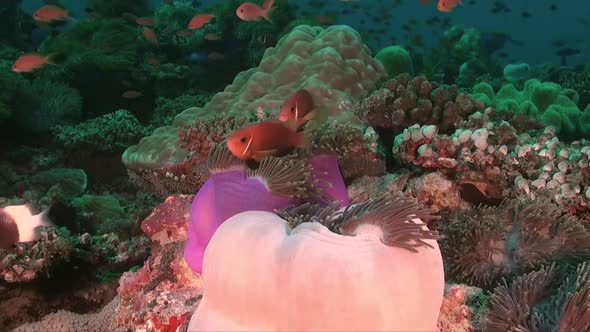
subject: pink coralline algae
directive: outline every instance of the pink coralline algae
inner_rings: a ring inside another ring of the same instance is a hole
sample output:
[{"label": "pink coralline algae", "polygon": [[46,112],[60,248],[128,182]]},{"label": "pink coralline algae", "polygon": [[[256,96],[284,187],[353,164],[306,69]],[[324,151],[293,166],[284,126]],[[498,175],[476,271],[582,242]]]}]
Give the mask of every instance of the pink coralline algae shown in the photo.
[{"label": "pink coralline algae", "polygon": [[189,216],[185,215],[190,209],[190,203],[192,199],[192,195],[186,196],[170,196],[161,204],[154,209],[151,214],[146,217],[141,224],[142,231],[154,240],[157,240],[161,243],[176,242],[186,238],[186,232],[185,221]]},{"label": "pink coralline algae", "polygon": [[472,308],[466,303],[471,302],[473,303],[475,298],[483,296],[482,290],[478,288],[465,285],[446,285],[445,294],[438,321],[438,327],[441,332],[470,332],[478,330],[474,324],[474,309],[480,309],[478,308]]},{"label": "pink coralline algae", "polygon": [[360,117],[374,127],[398,131],[417,123],[424,124],[436,124],[441,131],[445,132],[454,127],[461,119],[470,114],[485,109],[484,104],[474,99],[467,93],[459,92],[456,86],[439,85],[435,82],[431,82],[423,75],[412,78],[408,73],[397,76],[384,84],[382,88],[375,91],[358,105],[356,112]]},{"label": "pink coralline algae", "polygon": [[193,312],[201,296],[201,286],[200,277],[192,272],[183,258],[183,250],[187,234],[192,196],[188,195],[169,196],[155,211],[143,221],[142,227],[150,236],[152,243],[151,255],[140,269],[134,272],[126,272],[122,276],[118,290],[118,295],[120,302],[114,321],[119,328],[135,330],[150,327],[158,331],[165,331],[172,326],[182,326],[188,312]]},{"label": "pink coralline algae", "polygon": [[183,250],[186,239],[192,196],[181,196],[169,196],[143,223],[142,227],[149,235],[151,240],[151,255],[137,271],[124,273],[120,279],[116,297],[100,312],[82,315],[62,310],[46,316],[40,321],[20,326],[17,331],[63,331],[104,332],[128,330],[133,331],[143,330],[150,331],[174,331],[183,329],[188,315],[195,310],[200,300],[202,292],[200,276],[192,272],[183,258]]}]

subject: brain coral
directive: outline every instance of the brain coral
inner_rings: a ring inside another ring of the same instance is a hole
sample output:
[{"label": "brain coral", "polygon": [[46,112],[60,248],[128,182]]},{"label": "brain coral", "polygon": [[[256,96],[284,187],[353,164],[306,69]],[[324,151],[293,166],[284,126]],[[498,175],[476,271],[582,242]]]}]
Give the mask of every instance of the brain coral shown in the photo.
[{"label": "brain coral", "polygon": [[[158,128],[153,133],[125,151],[122,158],[132,177],[147,188],[164,194],[175,193],[194,193],[207,177],[205,162],[212,142],[222,142],[231,131],[249,122],[260,120],[266,116],[265,110],[276,115],[281,104],[300,88],[306,88],[313,96],[315,103],[329,110],[331,128],[342,128],[338,130],[323,130],[320,134],[322,139],[313,141],[316,147],[330,149],[339,153],[340,161],[363,161],[363,165],[352,165],[343,171],[345,177],[354,175],[356,170],[370,166],[370,161],[375,161],[373,169],[380,169],[381,163],[375,152],[376,143],[369,142],[375,135],[368,134],[365,126],[361,125],[350,110],[362,94],[373,89],[377,82],[386,75],[383,66],[371,56],[369,48],[363,44],[359,34],[348,26],[332,26],[326,29],[303,25],[297,27],[278,41],[276,47],[267,49],[258,67],[240,73],[225,90],[217,94],[203,107],[192,107],[177,115],[171,126]],[[354,156],[350,155],[349,151],[354,151]]]}]

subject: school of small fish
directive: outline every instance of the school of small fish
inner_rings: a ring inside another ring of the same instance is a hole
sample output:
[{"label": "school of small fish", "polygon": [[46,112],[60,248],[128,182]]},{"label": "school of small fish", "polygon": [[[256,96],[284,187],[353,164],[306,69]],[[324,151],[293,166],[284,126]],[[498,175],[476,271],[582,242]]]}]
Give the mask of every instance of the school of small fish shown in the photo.
[{"label": "school of small fish", "polygon": [[[341,13],[329,12],[318,15],[326,4],[322,0],[309,0],[308,6],[317,13],[301,10],[302,17],[315,17],[315,21],[321,25],[335,24],[338,14],[347,15],[361,9],[359,0],[338,0],[343,6]],[[235,9],[236,17],[245,22],[257,22],[263,21],[273,24],[272,13],[276,6],[275,0],[263,0],[262,5],[251,2],[243,2]],[[33,20],[41,27],[49,29],[65,22],[75,23],[76,21],[67,9],[51,4],[45,4],[36,10],[32,15]],[[32,52],[18,56],[11,69],[19,73],[30,73],[49,65],[56,64],[57,54],[40,54]],[[392,6],[386,8],[381,0],[365,3],[364,13],[375,23],[385,25],[393,19],[392,13],[404,0],[391,0]],[[122,18],[139,26],[146,41],[156,50],[160,45],[157,31],[154,27],[154,18],[149,16],[138,16],[132,13],[123,13]],[[179,38],[188,38],[196,31],[216,22],[216,14],[211,12],[198,12],[187,22],[184,30],[173,32]],[[218,51],[200,52],[196,51],[185,58],[193,63],[208,64],[227,61],[226,53]],[[462,0],[418,0],[422,6],[434,6],[443,15],[450,14],[464,5]],[[420,47],[424,47],[424,37],[413,32],[420,22],[412,18],[400,26],[411,44]],[[385,30],[372,28],[365,30],[362,26],[368,22],[362,17],[359,21],[361,37],[368,42],[384,34]],[[317,111],[309,114],[304,113],[305,105],[311,98],[293,96],[292,100],[299,100],[300,104],[290,108],[306,121],[317,115]],[[557,55],[563,58],[581,52],[576,48],[567,46],[564,41],[559,40],[553,42]],[[512,11],[509,5],[502,1],[493,1],[491,10],[492,14],[504,14]],[[424,22],[434,27],[437,23],[443,29],[450,27],[450,18],[434,16]],[[257,37],[258,43],[264,47],[271,46],[277,41],[265,34]],[[223,42],[222,36],[214,31],[204,34],[203,39],[212,42]],[[141,91],[129,90],[122,93],[121,98],[134,99],[142,96]],[[498,43],[509,41],[515,44],[520,43],[507,36],[497,34],[490,37]],[[160,63],[155,55],[145,57],[146,64],[157,67]],[[98,16],[90,7],[86,11],[90,20]],[[520,16],[524,19],[532,17],[531,12],[523,11]],[[558,9],[557,4],[549,4],[547,8],[552,12]],[[165,5],[174,6],[175,0],[164,0]],[[286,116],[287,109],[280,111],[280,120]],[[477,0],[465,0],[467,5],[475,5]],[[293,2],[289,4],[295,9],[299,7],[298,3]],[[498,52],[499,57],[506,57],[505,52]],[[589,25],[581,18],[579,23]]]}]

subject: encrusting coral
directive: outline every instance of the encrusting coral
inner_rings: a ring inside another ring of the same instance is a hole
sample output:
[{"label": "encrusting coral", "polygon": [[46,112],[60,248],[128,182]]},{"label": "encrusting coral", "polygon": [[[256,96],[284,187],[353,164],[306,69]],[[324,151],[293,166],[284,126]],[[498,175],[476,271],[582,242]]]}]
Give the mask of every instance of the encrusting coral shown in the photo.
[{"label": "encrusting coral", "polygon": [[[140,182],[149,190],[159,191],[165,195],[177,192],[194,193],[208,176],[204,163],[210,148],[210,141],[220,143],[234,130],[250,122],[266,118],[268,112],[276,114],[286,97],[303,87],[311,93],[316,104],[329,110],[332,130],[318,133],[327,137],[320,141],[335,142],[346,142],[347,146],[338,146],[338,153],[344,174],[351,173],[346,168],[353,170],[368,166],[380,172],[384,172],[384,164],[377,152],[376,135],[371,135],[366,126],[356,120],[351,108],[362,94],[371,89],[385,74],[382,65],[371,57],[369,49],[362,42],[357,32],[346,26],[334,26],[324,29],[317,27],[299,26],[279,40],[276,47],[268,49],[258,67],[240,73],[224,91],[217,94],[202,108],[190,108],[178,115],[171,126],[157,128],[153,134],[142,139],[139,144],[128,148],[123,155],[123,162],[133,178]],[[208,123],[208,131],[198,130],[201,123]],[[232,122],[222,121],[231,117],[237,119]],[[338,137],[345,133],[348,137]]]}]

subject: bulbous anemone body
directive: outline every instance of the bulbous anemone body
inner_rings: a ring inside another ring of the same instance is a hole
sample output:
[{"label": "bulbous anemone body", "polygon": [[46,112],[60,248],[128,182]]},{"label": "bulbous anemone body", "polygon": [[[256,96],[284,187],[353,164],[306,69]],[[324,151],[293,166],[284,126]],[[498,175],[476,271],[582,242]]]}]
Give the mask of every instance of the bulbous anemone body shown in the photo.
[{"label": "bulbous anemone body", "polygon": [[[195,197],[191,209],[191,220],[188,231],[188,239],[184,254],[185,259],[194,272],[201,273],[204,252],[211,238],[217,229],[224,221],[237,214],[247,211],[272,211],[300,203],[303,200],[312,200],[317,197],[319,203],[327,204],[333,201],[340,201],[340,206],[349,205],[349,198],[338,167],[337,156],[322,155],[311,158],[307,163],[296,159],[280,158],[270,158],[262,162],[258,170],[254,171],[247,169],[224,148],[216,147],[212,153],[220,155],[213,164],[222,164],[222,169],[216,168],[216,165],[209,165],[213,169],[210,177],[201,188]],[[319,201],[326,198],[330,201]]]},{"label": "bulbous anemone body", "polygon": [[189,226],[189,236],[185,252],[185,259],[193,271],[201,273],[203,253],[210,239],[218,228],[224,221],[241,212],[251,210],[272,211],[295,203],[295,199],[272,194],[261,181],[255,178],[247,178],[243,171],[235,170],[214,174],[208,179],[195,197],[191,209],[191,222]]},{"label": "bulbous anemone body", "polygon": [[381,241],[382,233],[369,225],[359,225],[353,237],[332,232],[320,222],[304,222],[291,229],[287,221],[270,212],[250,211],[234,216],[221,225],[213,237],[205,253],[203,278],[204,288],[203,298],[189,325],[189,331],[436,331],[437,320],[443,296],[444,282],[442,258],[435,239],[424,239],[425,245],[414,251],[387,245]]}]

